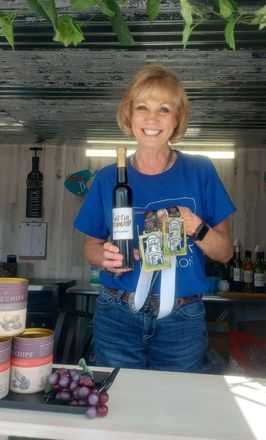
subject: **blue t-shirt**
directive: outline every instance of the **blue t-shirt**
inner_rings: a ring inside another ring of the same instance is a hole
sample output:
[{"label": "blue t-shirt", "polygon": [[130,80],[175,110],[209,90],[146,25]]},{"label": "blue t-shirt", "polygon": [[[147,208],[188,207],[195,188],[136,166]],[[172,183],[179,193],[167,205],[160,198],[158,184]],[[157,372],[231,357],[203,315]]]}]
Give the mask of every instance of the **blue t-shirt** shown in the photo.
[{"label": "blue t-shirt", "polygon": [[[148,175],[138,172],[128,160],[128,182],[132,189],[133,197],[134,247],[138,249],[138,236],[144,233],[144,215],[146,211],[156,210],[173,206],[185,206],[211,226],[217,225],[235,211],[234,207],[213,165],[209,159],[203,156],[193,156],[178,152],[175,164],[168,170],[158,175]],[[98,171],[76,218],[74,223],[75,227],[84,233],[96,238],[105,239],[111,235],[112,229],[112,194],[113,188],[116,184],[116,165],[112,164]],[[205,275],[205,258],[200,248],[188,236],[188,255],[176,257],[176,296],[183,297],[205,293],[208,289],[208,281]],[[122,289],[128,291],[135,291],[139,277],[141,261],[134,261],[134,270],[126,273],[118,279],[113,279],[105,272],[100,273],[100,282],[107,287]],[[160,271],[156,271],[154,278],[151,293],[160,294]]]}]

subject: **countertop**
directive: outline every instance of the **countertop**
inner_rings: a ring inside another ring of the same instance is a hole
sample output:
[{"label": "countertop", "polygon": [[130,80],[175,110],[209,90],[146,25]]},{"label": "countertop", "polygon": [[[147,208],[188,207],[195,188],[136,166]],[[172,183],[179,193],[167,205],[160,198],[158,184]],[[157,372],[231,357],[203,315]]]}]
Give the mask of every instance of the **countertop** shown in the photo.
[{"label": "countertop", "polygon": [[[236,302],[245,303],[243,302],[250,303],[262,303],[266,304],[266,294],[251,293],[229,292],[221,292],[217,295],[203,295],[203,301],[206,302],[230,303]],[[97,296],[99,292],[99,285],[95,284],[77,284],[67,289],[67,294],[72,294],[76,295],[80,294],[84,295]]]},{"label": "countertop", "polygon": [[181,439],[186,440],[266,440],[266,379],[200,374],[176,373],[121,369],[113,385],[109,391],[110,399],[108,403],[109,413],[105,418],[88,419],[82,414],[65,414],[50,412],[16,410],[0,408],[0,435],[17,435],[29,437],[62,440],[168,440]]}]

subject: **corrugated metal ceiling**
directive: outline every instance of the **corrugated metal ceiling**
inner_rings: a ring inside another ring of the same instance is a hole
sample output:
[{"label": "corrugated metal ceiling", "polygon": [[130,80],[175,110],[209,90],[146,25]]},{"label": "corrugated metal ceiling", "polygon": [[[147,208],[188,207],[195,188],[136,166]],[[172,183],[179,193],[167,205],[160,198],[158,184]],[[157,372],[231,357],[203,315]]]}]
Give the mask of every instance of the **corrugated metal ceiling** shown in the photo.
[{"label": "corrugated metal ceiling", "polygon": [[[183,81],[191,101],[192,111],[190,121],[190,129],[186,137],[187,142],[197,139],[204,141],[233,141],[239,145],[244,142],[266,145],[265,123],[266,115],[265,101],[266,95],[266,32],[253,27],[241,26],[236,33],[236,42],[238,50],[234,52],[226,48],[221,23],[214,19],[204,27],[197,28],[187,49],[183,50],[181,44],[182,23],[177,9],[165,2],[159,19],[151,26],[142,10],[128,10],[126,18],[136,42],[133,47],[121,47],[107,22],[101,17],[85,25],[86,41],[77,48],[63,48],[52,41],[51,29],[47,24],[27,15],[22,0],[16,0],[14,7],[21,7],[15,31],[15,51],[11,50],[1,37],[0,46],[0,143],[13,142],[17,143],[34,142],[37,138],[53,142],[65,142],[69,144],[82,145],[88,140],[113,140],[125,138],[116,125],[115,116],[116,108],[124,88],[138,68],[148,63],[161,62],[175,69]],[[249,2],[256,6],[261,6],[261,2]],[[3,1],[6,11],[10,2]]]}]

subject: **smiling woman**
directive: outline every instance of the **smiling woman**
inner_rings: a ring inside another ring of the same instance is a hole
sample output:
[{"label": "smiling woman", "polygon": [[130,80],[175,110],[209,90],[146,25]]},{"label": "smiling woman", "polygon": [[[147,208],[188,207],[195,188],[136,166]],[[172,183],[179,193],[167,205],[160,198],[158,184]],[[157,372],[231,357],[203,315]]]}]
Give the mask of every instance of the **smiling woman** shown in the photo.
[{"label": "smiling woman", "polygon": [[[135,154],[129,157],[127,165],[128,181],[133,193],[133,209],[134,269],[127,271],[123,268],[123,259],[118,247],[108,240],[112,227],[112,194],[116,181],[116,168],[115,163],[98,171],[74,224],[76,228],[87,235],[85,242],[85,257],[91,265],[101,268],[100,281],[102,285],[98,299],[93,327],[96,361],[101,366],[154,369],[176,371],[198,372],[202,371],[203,357],[207,344],[207,338],[202,297],[209,287],[204,268],[204,254],[220,262],[230,260],[232,253],[232,245],[227,218],[235,210],[212,164],[208,159],[184,154],[172,148],[169,141],[180,140],[185,133],[188,121],[189,107],[188,99],[180,80],[175,72],[161,65],[147,65],[137,72],[125,91],[117,112],[117,121],[122,130],[136,140],[137,146]],[[178,263],[184,254],[192,263],[184,267]]]}]

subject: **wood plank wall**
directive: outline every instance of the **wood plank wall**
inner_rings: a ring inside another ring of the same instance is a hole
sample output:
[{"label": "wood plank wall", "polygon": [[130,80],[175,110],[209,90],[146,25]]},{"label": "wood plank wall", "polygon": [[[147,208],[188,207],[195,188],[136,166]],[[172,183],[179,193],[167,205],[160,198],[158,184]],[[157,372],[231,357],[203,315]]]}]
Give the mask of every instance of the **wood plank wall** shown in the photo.
[{"label": "wood plank wall", "polygon": [[[88,282],[90,270],[88,264],[83,261],[83,235],[73,228],[72,223],[82,203],[79,199],[64,188],[64,182],[66,177],[74,172],[90,167],[97,169],[114,159],[89,159],[85,157],[85,148],[63,145],[45,145],[43,150],[40,154],[40,168],[44,175],[44,215],[42,220],[48,223],[47,244],[47,257],[43,260],[26,260],[18,259],[19,276],[31,278],[73,278],[80,282]],[[255,148],[244,148],[237,149],[235,160],[215,160],[214,163],[223,182],[237,208],[237,213],[231,218],[232,236],[239,239],[243,249],[253,249],[259,242],[262,248],[266,252],[266,185],[264,181],[264,174],[266,170],[266,149],[261,147]],[[7,145],[0,147],[0,226],[2,220],[3,226],[2,243],[0,238],[0,261],[6,261],[6,254],[18,254],[18,226],[20,222],[30,220],[25,218],[26,192],[26,175],[31,169],[31,153],[28,145]]]}]

